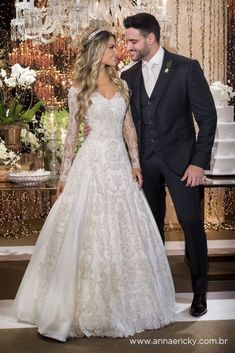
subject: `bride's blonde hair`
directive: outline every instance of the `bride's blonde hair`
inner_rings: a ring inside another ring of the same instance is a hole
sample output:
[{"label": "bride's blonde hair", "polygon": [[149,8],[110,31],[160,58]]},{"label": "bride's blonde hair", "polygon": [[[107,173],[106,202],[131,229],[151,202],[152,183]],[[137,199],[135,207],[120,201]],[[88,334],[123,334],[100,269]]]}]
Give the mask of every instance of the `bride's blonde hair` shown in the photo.
[{"label": "bride's blonde hair", "polygon": [[[108,44],[110,37],[116,38],[110,31],[103,29],[93,29],[86,32],[84,36],[82,37],[74,67],[74,75],[73,84],[79,88],[79,92],[77,97],[79,109],[76,116],[79,123],[83,122],[86,113],[91,103],[91,96],[97,88],[97,81],[103,56]],[[128,105],[129,102],[129,93],[123,81],[119,77],[115,68],[110,66],[105,67],[108,76],[112,82],[116,85],[118,90],[124,98]]]}]

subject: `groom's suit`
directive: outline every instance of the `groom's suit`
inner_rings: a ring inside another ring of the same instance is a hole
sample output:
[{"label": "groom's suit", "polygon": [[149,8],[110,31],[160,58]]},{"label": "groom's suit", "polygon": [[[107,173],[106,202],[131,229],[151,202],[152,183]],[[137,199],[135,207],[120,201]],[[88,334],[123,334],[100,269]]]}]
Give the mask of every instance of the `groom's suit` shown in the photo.
[{"label": "groom's suit", "polygon": [[[147,94],[143,77],[141,61],[122,73],[122,78],[126,81],[131,92],[131,110],[137,133],[139,147],[141,166],[144,181],[143,188],[164,241],[164,234],[163,230],[165,211],[165,183],[166,183],[174,203],[178,219],[185,233],[186,247],[189,259],[194,293],[199,294],[206,292],[207,282],[207,248],[206,237],[201,216],[199,187],[187,187],[185,182],[181,181],[184,171],[191,164],[208,170],[210,161],[211,151],[214,139],[216,126],[216,112],[213,100],[206,80],[198,62],[169,52],[165,50],[161,70],[150,98]],[[199,128],[197,140],[194,126],[193,114]]]}]

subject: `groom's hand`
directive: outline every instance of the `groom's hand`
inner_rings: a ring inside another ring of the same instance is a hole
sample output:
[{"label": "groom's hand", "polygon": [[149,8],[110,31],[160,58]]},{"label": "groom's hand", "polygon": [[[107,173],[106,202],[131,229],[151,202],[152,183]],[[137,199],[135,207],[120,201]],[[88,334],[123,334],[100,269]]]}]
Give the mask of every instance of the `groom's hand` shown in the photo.
[{"label": "groom's hand", "polygon": [[189,165],[180,181],[186,181],[186,186],[194,187],[199,185],[203,182],[204,174],[204,170],[200,167],[193,165]]},{"label": "groom's hand", "polygon": [[86,139],[91,131],[91,127],[86,123],[84,125],[84,138]]}]

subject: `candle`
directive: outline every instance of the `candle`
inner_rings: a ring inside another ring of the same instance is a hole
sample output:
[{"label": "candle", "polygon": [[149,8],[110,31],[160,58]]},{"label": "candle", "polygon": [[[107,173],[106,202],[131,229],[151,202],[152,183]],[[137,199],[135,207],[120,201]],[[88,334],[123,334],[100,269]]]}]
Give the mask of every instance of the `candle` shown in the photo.
[{"label": "candle", "polygon": [[52,133],[50,134],[55,134],[56,130],[55,123],[55,116],[54,112],[51,112],[49,116],[48,123],[49,121],[49,131]]},{"label": "candle", "polygon": [[163,11],[163,15],[166,15],[167,11],[167,0],[162,0]]},{"label": "candle", "polygon": [[61,129],[61,141],[63,145],[64,145],[67,133],[66,129],[62,128]]}]

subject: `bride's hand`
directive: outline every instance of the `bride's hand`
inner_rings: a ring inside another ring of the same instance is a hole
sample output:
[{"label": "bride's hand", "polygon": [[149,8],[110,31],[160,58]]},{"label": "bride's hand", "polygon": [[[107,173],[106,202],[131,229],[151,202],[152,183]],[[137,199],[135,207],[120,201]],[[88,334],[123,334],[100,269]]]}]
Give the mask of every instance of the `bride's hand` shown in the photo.
[{"label": "bride's hand", "polygon": [[58,198],[59,196],[63,191],[64,190],[65,182],[64,182],[60,180],[59,180],[57,184],[56,191],[56,197]]},{"label": "bride's hand", "polygon": [[143,178],[141,172],[142,171],[138,168],[133,168],[132,171],[133,176],[133,180],[138,182],[139,188],[139,190],[141,190],[143,183]]},{"label": "bride's hand", "polygon": [[91,127],[87,124],[85,122],[84,129],[84,134],[85,140],[87,138],[90,133],[91,129]]}]

